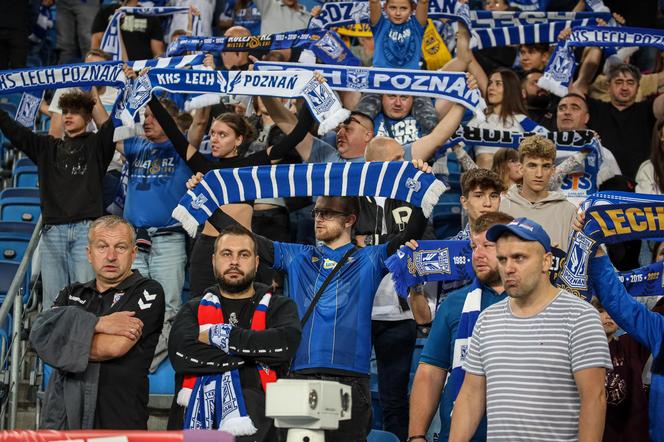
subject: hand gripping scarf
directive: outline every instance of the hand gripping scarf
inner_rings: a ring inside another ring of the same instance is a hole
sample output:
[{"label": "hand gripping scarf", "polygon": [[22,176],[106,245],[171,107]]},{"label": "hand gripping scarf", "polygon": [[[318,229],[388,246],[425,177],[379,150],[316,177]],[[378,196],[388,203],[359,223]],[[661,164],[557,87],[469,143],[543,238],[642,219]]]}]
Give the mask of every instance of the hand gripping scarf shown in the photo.
[{"label": "hand gripping scarf", "polygon": [[664,196],[635,194],[624,192],[599,192],[590,196],[582,206],[582,210],[586,212],[584,224],[580,232],[574,232],[569,243],[567,258],[558,276],[557,285],[568,290],[580,297],[590,299],[587,271],[589,259],[593,256],[600,244],[613,244],[636,239],[661,237],[664,232]]},{"label": "hand gripping scarf", "polygon": [[125,98],[125,108],[121,118],[125,124],[130,124],[139,110],[150,101],[153,90],[165,90],[171,92],[203,94],[234,94],[256,96],[270,96],[288,98],[303,97],[312,114],[320,124],[319,133],[324,133],[335,128],[349,116],[349,112],[343,108],[338,98],[326,83],[320,83],[314,79],[312,72],[273,72],[239,71],[184,70],[172,69],[152,69],[148,73],[137,78],[133,83]]},{"label": "hand gripping scarf", "polygon": [[[184,429],[217,429],[228,432],[236,436],[253,435],[257,430],[247,413],[238,370],[234,369],[219,374],[199,376],[185,374],[182,389],[178,392],[177,403],[187,407],[184,422]],[[230,334],[233,326],[225,322],[219,298],[209,291],[200,301],[198,309],[199,332],[208,332],[211,344],[227,354],[233,353],[229,347]],[[254,311],[251,323],[251,330],[258,331],[265,330],[267,311],[272,294],[266,293]],[[256,365],[264,392],[267,383],[276,381],[277,377],[275,371],[260,363]]]},{"label": "hand gripping scarf", "polygon": [[250,201],[262,198],[280,198],[300,196],[379,196],[404,201],[422,208],[424,214],[428,217],[442,194],[447,188],[443,182],[436,179],[433,174],[426,174],[417,169],[410,162],[377,162],[347,163],[292,164],[248,167],[229,169],[220,169],[208,172],[201,183],[193,190],[187,191],[171,215],[181,222],[185,230],[193,237],[198,226],[206,221],[218,207],[228,204]]},{"label": "hand gripping scarf", "polygon": [[[148,16],[167,17],[179,13],[189,13],[189,7],[119,7],[111,17],[102,37],[100,48],[112,56],[113,60],[121,60],[121,39],[120,28],[123,17],[127,14],[132,14]],[[193,27],[192,34],[197,36],[200,32],[200,17],[194,16],[192,21]]]},{"label": "hand gripping scarf", "polygon": [[188,37],[184,36],[169,45],[167,52],[168,56],[181,55],[187,52],[194,52],[198,51],[216,53],[226,51],[233,51],[238,52],[260,50],[274,50],[296,48],[301,48],[310,51],[325,63],[350,65],[357,66],[361,64],[359,60],[350,50],[335,32],[323,30],[314,30],[305,32],[297,31],[274,34],[267,34],[255,36],[229,37]]},{"label": "hand gripping scarf", "polygon": [[580,46],[598,46],[606,48],[614,48],[638,46],[652,46],[664,51],[664,31],[660,30],[644,28],[583,26],[583,27],[573,28],[572,34],[564,43],[558,45],[546,68],[545,72],[538,82],[539,86],[559,96],[567,95],[568,87],[573,77],[576,63],[573,48]]},{"label": "hand gripping scarf", "polygon": [[402,247],[385,261],[385,265],[392,275],[393,280],[397,294],[402,297],[407,297],[409,287],[431,281],[449,281],[470,280],[474,278],[471,255],[472,251],[469,241],[444,240],[425,240],[418,242],[418,248],[413,250],[406,246]]},{"label": "hand gripping scarf", "polygon": [[294,63],[268,62],[257,62],[254,67],[260,71],[295,71],[300,70],[321,72],[325,77],[330,87],[335,90],[350,91],[361,91],[365,93],[390,94],[404,94],[446,99],[462,105],[473,112],[482,122],[485,118],[484,110],[486,106],[479,89],[468,89],[465,73],[453,72],[432,71],[355,67],[328,65],[310,65]]}]

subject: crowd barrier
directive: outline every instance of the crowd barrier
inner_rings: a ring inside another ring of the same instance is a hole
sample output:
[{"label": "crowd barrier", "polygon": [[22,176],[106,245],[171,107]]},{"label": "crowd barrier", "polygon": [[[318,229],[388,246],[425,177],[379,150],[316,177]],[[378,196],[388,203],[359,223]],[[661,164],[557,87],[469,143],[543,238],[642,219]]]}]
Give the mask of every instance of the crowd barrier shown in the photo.
[{"label": "crowd barrier", "polygon": [[44,430],[37,431],[27,430],[0,431],[0,442],[47,442],[66,441],[89,442],[201,442],[231,442],[235,440],[233,436],[227,433],[214,430],[206,431],[132,431],[110,430],[88,430],[66,431]]}]

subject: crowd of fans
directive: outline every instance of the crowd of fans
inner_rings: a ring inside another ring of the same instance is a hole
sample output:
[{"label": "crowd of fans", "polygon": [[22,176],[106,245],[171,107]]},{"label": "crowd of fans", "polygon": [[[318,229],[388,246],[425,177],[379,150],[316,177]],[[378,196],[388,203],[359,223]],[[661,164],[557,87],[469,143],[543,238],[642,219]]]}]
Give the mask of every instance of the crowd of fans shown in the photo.
[{"label": "crowd of fans", "polygon": [[[466,72],[468,88],[479,90],[487,105],[484,120],[468,114],[461,104],[425,97],[338,92],[351,117],[320,138],[309,110],[297,100],[262,97],[227,96],[210,106],[186,112],[181,94],[155,94],[141,117],[143,134],[116,143],[110,112],[119,91],[109,86],[51,91],[45,97],[39,118],[48,121],[48,134],[36,133],[0,110],[0,133],[38,166],[44,227],[40,246],[44,309],[30,337],[36,350],[61,373],[49,388],[50,400],[67,398],[68,373],[84,373],[76,387],[98,410],[74,423],[70,412],[47,407],[42,424],[49,428],[145,428],[148,413],[122,414],[147,405],[147,383],[126,381],[133,376],[144,379],[168,357],[176,371],[177,392],[168,428],[205,428],[207,400],[190,393],[216,373],[239,373],[240,393],[258,432],[237,440],[278,440],[283,437],[264,416],[264,384],[274,375],[339,381],[352,386],[352,419],[327,435],[327,440],[363,440],[371,427],[370,356],[375,353],[382,426],[403,441],[427,440],[435,430],[437,440],[662,440],[664,392],[654,386],[664,363],[662,349],[664,302],[659,297],[639,299],[643,307],[628,305],[640,320],[613,321],[612,294],[621,294],[608,271],[629,270],[664,259],[662,241],[634,241],[608,246],[608,256],[590,266],[600,298],[585,304],[553,287],[547,275],[553,256],[564,257],[578,217],[578,203],[565,192],[583,180],[585,151],[570,156],[543,135],[550,131],[593,130],[600,141],[602,161],[597,176],[598,189],[664,194],[664,64],[659,49],[644,47],[619,60],[595,46],[579,49],[577,75],[563,98],[537,86],[555,46],[541,43],[471,50],[471,34],[460,24],[453,33],[440,32],[454,56],[440,70]],[[181,196],[211,170],[282,163],[337,163],[366,161],[406,161],[449,182],[455,200],[426,219],[420,208],[402,201],[369,197],[272,198],[222,206],[190,239],[172,214]],[[32,66],[47,38],[28,40],[55,10],[55,57],[58,64],[111,60],[99,47],[109,20],[118,7],[144,5],[137,0],[110,3],[97,0],[1,1],[0,28],[0,70]],[[352,32],[337,30],[365,66],[424,70],[422,43],[430,0],[369,0],[370,26]],[[171,0],[167,5],[186,6],[200,18],[203,35],[244,36],[303,30],[320,11],[318,2],[291,0]],[[383,261],[411,239],[470,240],[475,279],[411,287],[408,300],[398,296]],[[167,22],[158,17],[126,14],[120,25],[125,61],[163,57],[167,43],[192,32],[186,13]],[[439,153],[459,126],[538,133],[522,140],[518,149],[459,144]],[[300,49],[206,54],[204,65],[213,70],[248,70],[256,60],[298,62]],[[661,28],[659,2],[605,0],[616,21],[630,27]],[[455,379],[461,319],[474,289],[481,314],[463,357],[466,378]],[[70,332],[93,340],[89,355],[54,353],[53,346],[69,347]],[[539,1],[542,11],[583,11],[584,0]],[[471,10],[516,11],[522,2],[470,1]],[[412,357],[418,337],[429,336],[410,387]],[[66,315],[62,306],[82,306],[105,322],[76,314]],[[538,302],[518,304],[521,278]],[[200,312],[216,304],[222,320],[212,321]],[[89,382],[100,385],[96,399],[83,392]],[[311,317],[302,318],[319,291],[322,295]],[[521,347],[522,364],[509,360],[513,347]],[[124,68],[129,80],[145,74]],[[102,367],[91,375],[87,361]],[[234,330],[212,325],[218,322],[232,324]],[[562,43],[571,33],[567,28],[558,37]],[[431,424],[439,408],[440,424]],[[122,398],[139,394],[134,402]]]}]

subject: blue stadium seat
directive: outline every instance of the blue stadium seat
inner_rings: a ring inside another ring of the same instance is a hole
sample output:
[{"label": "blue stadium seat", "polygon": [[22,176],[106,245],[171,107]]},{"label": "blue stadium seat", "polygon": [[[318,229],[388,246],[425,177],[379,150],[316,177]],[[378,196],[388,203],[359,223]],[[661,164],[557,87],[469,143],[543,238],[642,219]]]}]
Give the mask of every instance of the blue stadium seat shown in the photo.
[{"label": "blue stadium seat", "polygon": [[27,187],[34,188],[38,187],[38,171],[36,166],[28,165],[24,165],[26,166],[15,167],[13,173],[13,187]]},{"label": "blue stadium seat", "polygon": [[171,395],[175,394],[175,373],[169,359],[165,359],[154,373],[149,374],[149,389],[150,395]]},{"label": "blue stadium seat", "polygon": [[9,188],[0,192],[0,220],[5,221],[21,221],[25,222],[36,223],[41,212],[39,193],[38,188]]},{"label": "blue stadium seat", "polygon": [[13,166],[14,170],[20,167],[30,166],[34,167],[38,167],[36,165],[30,158],[26,157],[21,157],[16,160]]},{"label": "blue stadium seat", "polygon": [[393,433],[381,430],[372,429],[367,438],[367,442],[399,442],[399,438],[395,435]]},{"label": "blue stadium seat", "polygon": [[[20,264],[21,262],[4,260],[0,260],[0,303],[4,302],[5,297],[9,289]],[[28,297],[28,283],[27,272],[23,282],[23,302],[27,301]]]}]

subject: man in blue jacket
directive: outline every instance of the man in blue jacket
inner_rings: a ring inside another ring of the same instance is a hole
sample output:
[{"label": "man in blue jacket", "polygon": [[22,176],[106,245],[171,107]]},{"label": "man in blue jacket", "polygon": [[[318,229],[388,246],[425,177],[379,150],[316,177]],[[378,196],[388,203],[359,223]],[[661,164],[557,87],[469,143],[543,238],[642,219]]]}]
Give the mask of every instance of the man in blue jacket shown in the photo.
[{"label": "man in blue jacket", "polygon": [[623,284],[619,280],[608,256],[600,248],[595,258],[590,261],[589,270],[589,279],[592,283],[596,294],[608,313],[618,325],[640,343],[647,347],[653,353],[652,376],[649,397],[649,430],[651,442],[664,442],[664,316],[651,311],[644,305],[636,301],[626,290]]}]

